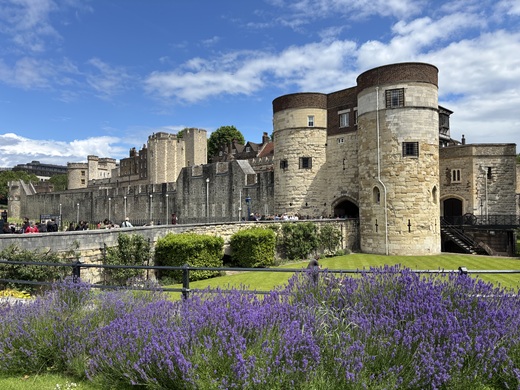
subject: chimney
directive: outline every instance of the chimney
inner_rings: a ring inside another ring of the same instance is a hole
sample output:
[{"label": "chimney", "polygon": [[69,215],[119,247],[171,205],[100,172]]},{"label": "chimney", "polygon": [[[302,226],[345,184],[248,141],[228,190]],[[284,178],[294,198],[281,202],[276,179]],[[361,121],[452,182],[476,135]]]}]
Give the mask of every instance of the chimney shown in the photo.
[{"label": "chimney", "polygon": [[464,144],[465,146],[466,142],[465,137],[463,133],[462,138],[461,142],[463,146]]},{"label": "chimney", "polygon": [[262,140],[262,144],[264,145],[268,143],[269,141],[269,137],[267,132],[263,132]]}]

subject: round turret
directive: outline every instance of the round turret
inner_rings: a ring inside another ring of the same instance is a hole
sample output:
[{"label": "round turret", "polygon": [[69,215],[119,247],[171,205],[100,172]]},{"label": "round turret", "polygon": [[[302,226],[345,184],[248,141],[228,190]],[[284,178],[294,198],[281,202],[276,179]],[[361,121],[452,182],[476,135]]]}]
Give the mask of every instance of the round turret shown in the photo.
[{"label": "round turret", "polygon": [[360,219],[360,244],[362,252],[388,254],[435,254],[441,251],[440,239],[439,176],[439,145],[437,68],[429,64],[417,63],[404,63],[384,66],[367,71],[358,77],[358,159],[360,187],[359,199]]},{"label": "round turret", "polygon": [[273,101],[274,155],[274,206],[276,215],[281,213],[310,215],[319,215],[322,209],[318,203],[323,189],[320,185],[321,181],[317,174],[326,161],[327,125],[327,95],[319,93],[298,93],[279,97]]}]

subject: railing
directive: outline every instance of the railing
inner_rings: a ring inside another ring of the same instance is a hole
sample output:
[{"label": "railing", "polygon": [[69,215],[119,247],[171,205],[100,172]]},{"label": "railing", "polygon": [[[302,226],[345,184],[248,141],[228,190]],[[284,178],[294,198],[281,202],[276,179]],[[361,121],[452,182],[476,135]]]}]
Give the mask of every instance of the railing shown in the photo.
[{"label": "railing", "polygon": [[[333,274],[362,274],[380,272],[372,269],[343,269],[339,270],[331,269],[309,270],[306,268],[241,268],[211,267],[193,267],[188,265],[180,266],[131,266],[117,265],[85,264],[78,261],[71,263],[31,262],[0,260],[0,264],[41,266],[60,267],[70,267],[72,276],[74,281],[79,281],[82,268],[97,268],[159,270],[182,270],[182,288],[161,288],[162,291],[171,292],[180,292],[183,298],[188,298],[191,292],[205,291],[202,289],[190,289],[189,272],[201,270],[210,271],[217,271],[222,272],[226,271],[249,272],[277,272],[300,273],[311,272],[314,274],[326,273]],[[444,269],[430,270],[411,270],[411,272],[421,274],[451,274],[456,273],[461,275],[494,274],[520,274],[520,270],[468,270],[465,266],[461,266],[456,270],[448,270]],[[55,282],[6,279],[0,279],[0,283],[8,283],[47,286],[53,285]],[[92,284],[91,288],[108,289],[119,289],[123,287],[119,285],[108,285]],[[135,285],[131,285],[124,288],[139,290],[153,290],[150,288]],[[244,288],[243,292],[248,292],[258,294],[268,294],[272,291],[246,290]],[[230,292],[233,290],[225,290],[219,289],[219,292]]]},{"label": "railing", "polygon": [[508,228],[520,227],[520,217],[516,215],[476,215],[470,213],[460,216],[444,216],[441,220],[441,224],[446,223],[452,225],[456,225],[460,226],[464,225],[477,226],[490,227],[488,226],[503,227],[510,227]]}]

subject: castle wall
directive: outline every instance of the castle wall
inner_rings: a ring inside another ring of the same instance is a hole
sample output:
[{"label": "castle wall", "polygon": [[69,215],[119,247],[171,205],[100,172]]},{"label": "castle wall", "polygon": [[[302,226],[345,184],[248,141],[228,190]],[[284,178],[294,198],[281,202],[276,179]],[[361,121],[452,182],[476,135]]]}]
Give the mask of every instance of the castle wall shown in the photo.
[{"label": "castle wall", "polygon": [[[515,201],[517,184],[516,171],[516,144],[473,144],[453,146],[440,149],[440,167],[441,201],[455,196],[463,202],[463,214],[469,213],[477,215],[512,215],[516,213]],[[460,180],[458,180],[458,173],[454,175],[454,171],[460,172]]]},{"label": "castle wall", "polygon": [[256,173],[245,159],[238,161],[226,162],[187,167],[182,170],[177,182],[178,214],[183,223],[226,221],[237,221],[243,218],[247,219],[248,209],[245,198],[250,197],[249,212],[264,215],[273,213],[273,194],[274,180],[272,171]]},{"label": "castle wall", "polygon": [[[359,153],[358,158],[360,191],[359,196],[361,250],[368,253],[409,254],[436,254],[440,252],[439,203],[438,199],[439,189],[438,172],[439,168],[438,107],[436,79],[437,69],[427,64],[410,64],[411,68],[421,70],[417,75],[401,64],[394,69],[390,66],[374,69],[358,77],[359,94],[358,99],[358,139]],[[404,102],[399,107],[387,107],[386,90],[404,89]],[[405,143],[416,143],[417,156],[404,154]]]}]

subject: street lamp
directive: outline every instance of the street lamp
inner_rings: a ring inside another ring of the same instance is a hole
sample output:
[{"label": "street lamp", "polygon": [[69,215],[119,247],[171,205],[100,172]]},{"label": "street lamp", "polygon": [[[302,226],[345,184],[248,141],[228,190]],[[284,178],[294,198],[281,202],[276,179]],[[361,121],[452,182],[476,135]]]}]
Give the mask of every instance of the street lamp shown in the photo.
[{"label": "street lamp", "polygon": [[59,225],[62,229],[62,205],[60,202],[59,207]]},{"label": "street lamp", "polygon": [[108,201],[108,219],[110,223],[111,221],[111,199],[109,196]]},{"label": "street lamp", "polygon": [[79,223],[79,208],[80,204],[78,202],[77,204],[77,223]]},{"label": "street lamp", "polygon": [[124,196],[124,217],[126,221],[127,215],[127,198],[128,197]]},{"label": "street lamp", "polygon": [[149,212],[150,218],[150,223],[152,223],[153,219],[153,195],[151,194],[149,195],[150,199],[150,214]]},{"label": "street lamp", "polygon": [[206,209],[207,219],[207,223],[209,223],[209,185],[210,179],[208,178],[206,178]]},{"label": "street lamp", "polygon": [[238,215],[238,220],[241,221],[241,213],[242,209],[241,205],[242,199],[242,190],[240,190],[239,200]]},{"label": "street lamp", "polygon": [[247,217],[248,220],[251,214],[251,198],[247,195],[245,199],[245,200],[247,207],[248,212]]},{"label": "street lamp", "polygon": [[169,219],[168,202],[168,196],[170,195],[166,194],[165,193],[166,202],[165,200],[166,204],[166,219],[165,224],[169,225]]}]

